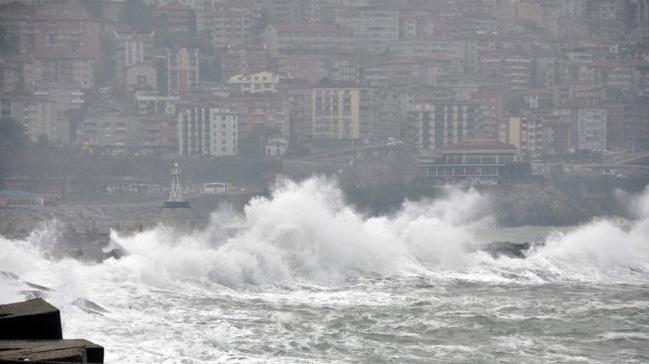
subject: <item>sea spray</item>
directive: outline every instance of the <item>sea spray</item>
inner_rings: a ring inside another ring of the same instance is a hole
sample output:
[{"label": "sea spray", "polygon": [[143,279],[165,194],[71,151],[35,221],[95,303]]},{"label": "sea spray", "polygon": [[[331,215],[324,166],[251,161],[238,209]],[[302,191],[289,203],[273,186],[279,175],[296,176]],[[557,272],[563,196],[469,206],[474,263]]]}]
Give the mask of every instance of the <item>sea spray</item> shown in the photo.
[{"label": "sea spray", "polygon": [[[0,238],[0,271],[9,272],[0,276],[0,303],[19,300],[36,290],[25,282],[49,286],[48,299],[61,309],[67,337],[86,337],[107,346],[107,363],[178,362],[329,362],[333,358],[345,362],[395,361],[498,362],[506,352],[511,362],[642,362],[646,355],[646,335],[639,330],[649,326],[648,278],[649,194],[633,197],[637,211],[635,220],[602,219],[565,231],[558,231],[541,240],[521,259],[494,257],[483,250],[485,229],[494,229],[489,197],[476,191],[448,190],[445,198],[432,201],[406,202],[400,210],[387,216],[368,217],[347,205],[335,183],[317,178],[298,183],[286,181],[276,187],[270,198],[256,198],[239,215],[226,208],[217,208],[205,230],[184,231],[163,225],[131,235],[110,234],[112,241],[128,251],[121,259],[109,258],[98,264],[53,255],[48,244],[58,231],[45,226],[23,241]],[[85,299],[106,309],[98,314],[78,304]],[[520,240],[527,241],[526,229],[521,227]]]},{"label": "sea spray", "polygon": [[[120,260],[110,259],[101,264],[93,265],[67,261],[69,265],[100,276],[118,273],[126,279],[162,286],[185,280],[208,281],[239,288],[260,285],[343,284],[347,279],[365,276],[401,276],[432,274],[443,278],[446,272],[452,276],[480,274],[499,275],[503,270],[524,275],[529,271],[548,270],[547,279],[560,276],[566,279],[605,279],[609,273],[619,274],[621,269],[636,273],[647,271],[649,224],[649,192],[639,196],[634,209],[642,212],[635,221],[598,220],[564,233],[553,234],[521,262],[506,257],[495,259],[480,250],[479,236],[474,232],[493,223],[489,213],[489,197],[475,191],[449,190],[445,198],[432,201],[406,202],[401,210],[388,216],[367,217],[347,205],[335,183],[314,177],[301,183],[286,181],[276,187],[271,197],[253,199],[240,216],[229,210],[215,210],[206,229],[188,232],[161,225],[146,231],[125,236],[112,232],[111,240],[125,248],[129,254]],[[62,264],[49,258],[47,241],[55,238],[56,230],[51,225],[33,233],[24,241],[1,239],[0,269],[21,275],[27,273],[49,275],[48,270]]]}]

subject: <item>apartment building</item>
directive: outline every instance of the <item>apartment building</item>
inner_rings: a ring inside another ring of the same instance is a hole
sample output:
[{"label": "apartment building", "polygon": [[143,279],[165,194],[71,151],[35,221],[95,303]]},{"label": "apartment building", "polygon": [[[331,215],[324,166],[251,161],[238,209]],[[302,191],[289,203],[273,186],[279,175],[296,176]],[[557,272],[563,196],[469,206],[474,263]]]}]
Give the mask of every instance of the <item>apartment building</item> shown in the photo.
[{"label": "apartment building", "polygon": [[356,86],[345,86],[321,85],[306,90],[306,120],[308,135],[315,139],[357,139],[370,136],[373,129],[374,118],[372,118],[372,104],[375,90],[367,88],[360,88]]},{"label": "apartment building", "polygon": [[178,120],[177,124],[178,132],[178,146],[180,155],[207,155],[215,157],[233,155],[237,155],[238,151],[238,116],[223,109],[204,106],[191,106],[181,111],[178,115]]},{"label": "apartment building", "polygon": [[417,103],[408,112],[405,135],[405,141],[416,146],[419,150],[426,149],[436,149],[463,142],[472,134],[474,129],[479,125],[478,120],[478,115],[479,105],[473,102],[445,101],[433,102]]}]

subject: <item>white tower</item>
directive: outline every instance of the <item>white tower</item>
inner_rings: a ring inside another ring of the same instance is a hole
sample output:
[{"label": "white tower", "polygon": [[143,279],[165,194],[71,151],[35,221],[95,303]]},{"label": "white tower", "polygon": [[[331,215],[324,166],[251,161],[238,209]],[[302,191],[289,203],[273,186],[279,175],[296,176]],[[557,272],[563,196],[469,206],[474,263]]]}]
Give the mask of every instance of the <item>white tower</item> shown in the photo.
[{"label": "white tower", "polygon": [[163,208],[191,208],[189,202],[185,201],[182,194],[182,187],[180,181],[180,176],[181,170],[178,164],[179,163],[175,163],[172,172],[172,179],[169,197],[167,201],[164,201]]}]

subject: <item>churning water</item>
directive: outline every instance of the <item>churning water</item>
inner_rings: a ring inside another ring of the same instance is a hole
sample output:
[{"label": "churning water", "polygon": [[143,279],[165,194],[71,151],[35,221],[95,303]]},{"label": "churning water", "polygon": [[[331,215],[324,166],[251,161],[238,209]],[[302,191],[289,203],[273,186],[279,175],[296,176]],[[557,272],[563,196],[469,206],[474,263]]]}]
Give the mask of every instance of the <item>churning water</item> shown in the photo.
[{"label": "churning water", "polygon": [[23,241],[0,239],[0,271],[13,273],[0,275],[0,303],[22,300],[34,290],[25,281],[53,288],[40,293],[62,310],[65,337],[85,337],[105,346],[108,363],[278,362],[513,363],[649,363],[649,193],[628,199],[638,218],[632,221],[601,220],[567,230],[539,235],[538,229],[522,228],[507,232],[521,241],[542,240],[524,259],[491,256],[480,248],[499,231],[492,227],[488,198],[476,192],[450,191],[445,199],[405,204],[398,213],[381,217],[367,217],[346,205],[334,184],[315,178],[302,183],[284,183],[275,190],[271,198],[253,200],[242,215],[222,209],[214,213],[207,229],[185,234],[163,226],[130,236],[111,236],[130,253],[121,259],[91,265],[70,259],[49,259],[53,229],[45,227]]}]

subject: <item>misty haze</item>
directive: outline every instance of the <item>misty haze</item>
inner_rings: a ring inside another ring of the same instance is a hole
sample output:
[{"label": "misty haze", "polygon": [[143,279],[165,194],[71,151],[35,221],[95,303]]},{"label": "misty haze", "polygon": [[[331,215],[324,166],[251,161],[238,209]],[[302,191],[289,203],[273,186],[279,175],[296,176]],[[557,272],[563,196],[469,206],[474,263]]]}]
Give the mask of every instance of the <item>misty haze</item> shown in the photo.
[{"label": "misty haze", "polygon": [[649,0],[0,0],[0,363],[560,363],[649,363]]}]

